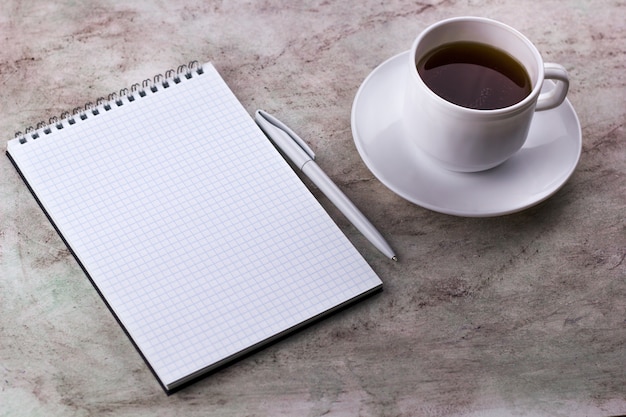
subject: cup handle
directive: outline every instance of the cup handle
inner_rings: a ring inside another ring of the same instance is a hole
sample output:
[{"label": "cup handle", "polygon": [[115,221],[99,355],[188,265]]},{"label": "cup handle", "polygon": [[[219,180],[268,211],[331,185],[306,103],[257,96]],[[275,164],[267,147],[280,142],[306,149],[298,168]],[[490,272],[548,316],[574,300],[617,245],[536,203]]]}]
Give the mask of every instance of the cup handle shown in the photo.
[{"label": "cup handle", "polygon": [[540,94],[537,102],[536,109],[538,111],[551,109],[560,105],[565,100],[569,86],[569,78],[567,72],[563,66],[553,63],[544,63],[544,79],[551,79],[556,81],[555,87],[549,91]]}]

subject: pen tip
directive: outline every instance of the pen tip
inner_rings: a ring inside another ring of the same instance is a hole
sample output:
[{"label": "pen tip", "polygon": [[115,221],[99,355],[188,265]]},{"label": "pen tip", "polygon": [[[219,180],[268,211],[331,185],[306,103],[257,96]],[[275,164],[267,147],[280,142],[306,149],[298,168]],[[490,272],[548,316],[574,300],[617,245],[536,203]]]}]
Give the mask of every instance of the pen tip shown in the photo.
[{"label": "pen tip", "polygon": [[399,261],[398,260],[397,256],[393,255],[395,256],[392,256],[391,260],[393,260],[395,262]]}]

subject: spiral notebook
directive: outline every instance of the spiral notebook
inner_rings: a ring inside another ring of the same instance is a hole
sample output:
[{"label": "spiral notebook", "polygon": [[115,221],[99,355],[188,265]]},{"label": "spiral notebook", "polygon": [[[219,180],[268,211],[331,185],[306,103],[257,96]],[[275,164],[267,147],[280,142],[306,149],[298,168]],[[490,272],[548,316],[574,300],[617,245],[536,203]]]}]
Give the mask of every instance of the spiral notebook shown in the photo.
[{"label": "spiral notebook", "polygon": [[48,217],[166,392],[173,392],[216,369],[308,323],[382,288],[381,281],[250,117],[211,64],[184,66],[102,100],[18,135],[7,143],[7,154]]}]

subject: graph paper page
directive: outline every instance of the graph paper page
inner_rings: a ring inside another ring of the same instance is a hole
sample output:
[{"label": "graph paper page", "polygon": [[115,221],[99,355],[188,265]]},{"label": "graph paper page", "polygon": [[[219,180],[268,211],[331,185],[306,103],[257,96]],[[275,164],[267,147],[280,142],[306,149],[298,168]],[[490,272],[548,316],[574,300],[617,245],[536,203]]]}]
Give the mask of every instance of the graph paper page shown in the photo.
[{"label": "graph paper page", "polygon": [[9,141],[7,150],[29,186],[112,310],[166,389],[172,388],[242,352],[382,285],[379,279],[252,120],[211,64],[204,64],[203,73],[148,93],[107,110],[101,107],[99,115],[77,120],[36,139]]}]

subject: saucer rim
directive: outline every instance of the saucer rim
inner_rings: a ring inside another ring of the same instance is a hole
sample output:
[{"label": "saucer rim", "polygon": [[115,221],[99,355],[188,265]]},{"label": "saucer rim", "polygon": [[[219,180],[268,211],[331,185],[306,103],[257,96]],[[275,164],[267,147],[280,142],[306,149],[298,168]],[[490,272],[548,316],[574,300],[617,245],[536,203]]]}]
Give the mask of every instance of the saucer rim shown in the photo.
[{"label": "saucer rim", "polygon": [[[536,198],[531,197],[535,194],[528,194],[529,198],[524,200],[524,204],[512,204],[508,209],[491,209],[487,207],[477,210],[472,210],[454,205],[441,205],[433,204],[420,198],[419,192],[411,194],[406,192],[398,187],[378,169],[375,161],[369,157],[363,139],[359,137],[357,126],[359,117],[357,112],[362,96],[369,86],[372,80],[378,73],[388,66],[401,65],[395,62],[407,57],[410,51],[406,50],[390,57],[374,68],[367,76],[359,87],[353,101],[351,112],[351,129],[354,143],[361,158],[372,174],[384,185],[396,194],[408,201],[423,208],[440,213],[463,217],[495,217],[520,212],[536,205],[550,198],[562,188],[572,176],[580,160],[582,149],[582,132],[580,122],[575,110],[568,98],[558,107],[545,112],[554,112],[558,110],[569,112],[575,122],[576,134],[571,146],[576,148],[576,156],[567,163],[567,169],[562,170],[559,174],[563,178],[544,193],[538,193]],[[436,172],[425,166],[425,171]],[[415,150],[424,156],[423,151]],[[406,140],[404,135],[401,140]],[[565,110],[560,108],[566,106]]]}]

